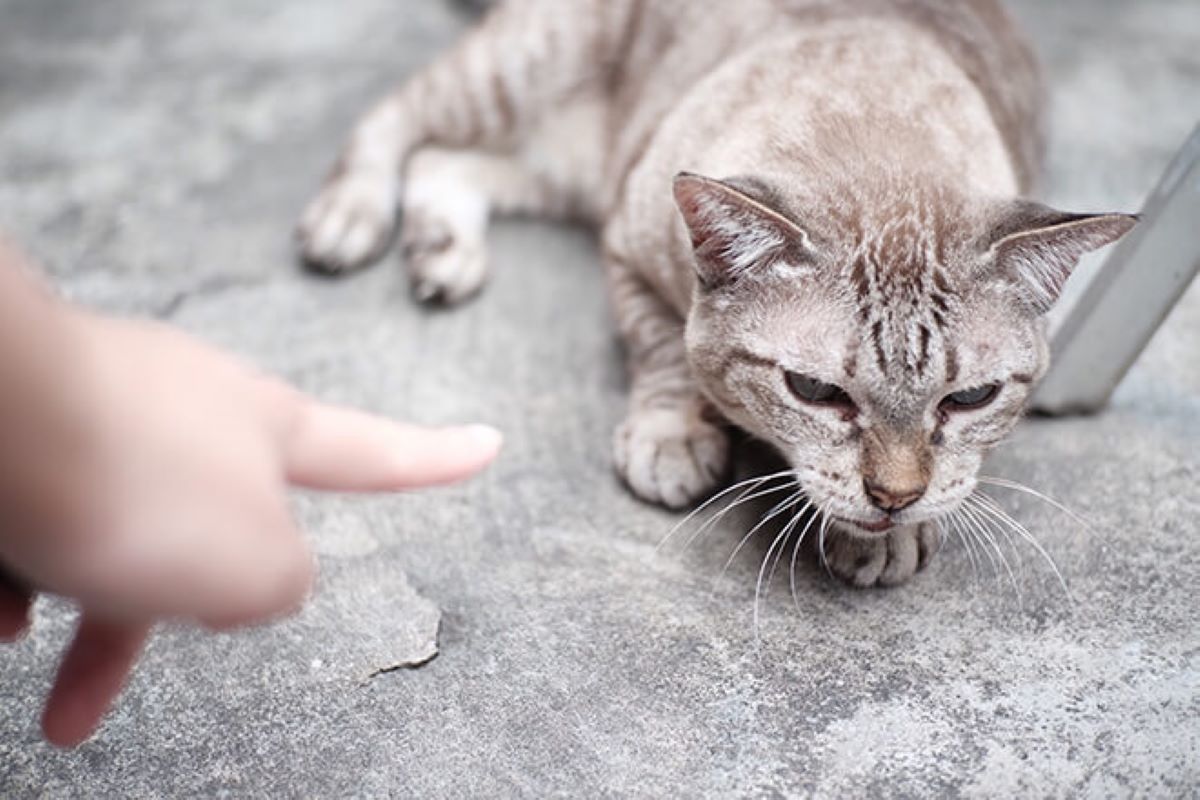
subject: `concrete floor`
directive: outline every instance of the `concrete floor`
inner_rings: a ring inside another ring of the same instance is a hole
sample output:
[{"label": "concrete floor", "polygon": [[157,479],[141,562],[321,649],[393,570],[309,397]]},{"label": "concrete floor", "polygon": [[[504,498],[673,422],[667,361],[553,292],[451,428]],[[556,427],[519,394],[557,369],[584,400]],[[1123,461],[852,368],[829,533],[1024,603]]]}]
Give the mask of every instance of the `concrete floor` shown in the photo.
[{"label": "concrete floor", "polygon": [[[762,604],[758,644],[752,621],[760,545],[713,583],[751,517],[730,520],[685,552],[654,549],[678,517],[635,503],[612,478],[608,435],[623,411],[623,376],[591,239],[577,231],[508,223],[494,233],[495,280],[478,303],[449,314],[412,308],[395,262],[336,283],[303,275],[293,265],[288,232],[351,120],[382,90],[448,42],[461,23],[439,0],[346,0],[337,3],[0,0],[0,222],[41,257],[69,296],[110,311],[159,316],[240,353],[321,396],[424,422],[489,421],[508,432],[505,456],[485,477],[463,488],[389,499],[297,498],[297,507],[323,560],[320,594],[300,619],[270,629],[213,637],[175,628],[157,635],[118,708],[89,745],[59,753],[38,739],[38,708],[75,617],[63,603],[40,601],[33,635],[0,654],[0,796],[914,796],[1193,796],[1200,786],[1200,525],[1200,291],[1186,297],[1105,413],[1094,418],[1027,422],[985,470],[1038,487],[1090,518],[1090,530],[1025,495],[997,495],[1058,562],[1074,604],[1036,553],[1023,546],[1015,587],[954,544],[907,588],[866,594],[838,586],[807,560],[800,566],[795,607],[781,578]],[[1200,115],[1200,5],[1191,0],[1016,2],[1045,56],[1053,89],[1053,137],[1045,198],[1081,209],[1137,208]],[[419,669],[377,670],[426,658],[440,607],[440,656]]]}]

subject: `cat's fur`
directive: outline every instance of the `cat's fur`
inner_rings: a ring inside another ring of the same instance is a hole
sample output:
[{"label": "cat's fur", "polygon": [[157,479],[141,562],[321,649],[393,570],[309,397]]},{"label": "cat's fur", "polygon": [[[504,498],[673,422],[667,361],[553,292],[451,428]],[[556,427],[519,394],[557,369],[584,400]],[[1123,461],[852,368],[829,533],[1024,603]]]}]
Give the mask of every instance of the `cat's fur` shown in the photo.
[{"label": "cat's fur", "polygon": [[[614,437],[617,468],[638,496],[678,508],[707,495],[727,471],[727,420],[776,446],[810,499],[834,520],[829,557],[837,573],[859,584],[898,583],[911,575],[935,548],[931,521],[952,510],[972,491],[983,454],[1012,428],[1048,360],[1041,319],[1081,255],[1121,237],[1134,222],[1126,215],[1069,215],[1021,199],[1038,169],[1038,79],[1032,56],[997,0],[508,0],[453,49],[405,84],[362,120],[324,190],[310,206],[299,229],[305,258],[332,271],[357,267],[381,255],[391,238],[398,204],[404,206],[402,242],[417,297],[455,302],[478,290],[486,276],[484,229],[492,211],[583,217],[600,227],[614,308],[633,372],[630,412]],[[813,405],[789,390],[787,370],[843,388],[854,405]],[[994,402],[978,410],[954,411],[942,401],[952,393],[994,383],[1002,387]]]}]

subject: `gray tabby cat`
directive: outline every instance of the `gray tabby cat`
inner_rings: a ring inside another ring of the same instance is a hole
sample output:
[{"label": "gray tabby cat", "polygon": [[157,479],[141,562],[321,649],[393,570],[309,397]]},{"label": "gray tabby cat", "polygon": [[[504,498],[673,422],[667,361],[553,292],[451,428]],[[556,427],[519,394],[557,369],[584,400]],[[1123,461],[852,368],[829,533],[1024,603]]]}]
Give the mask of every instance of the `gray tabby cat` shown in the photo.
[{"label": "gray tabby cat", "polygon": [[511,0],[498,6],[455,48],[408,81],[361,121],[324,189],[308,208],[299,231],[304,258],[333,272],[359,267],[383,254],[403,207],[402,246],[417,298],[456,303],[478,290],[486,278],[485,227],[492,212],[582,217],[599,227],[616,316],[633,371],[630,411],[614,437],[616,466],[637,496],[681,508],[709,494],[727,472],[730,422],[777,447],[803,490],[831,525],[827,555],[834,572],[859,585],[900,583],[922,566],[937,546],[933,524],[972,494],[983,454],[1011,431],[1048,360],[1042,321],[1081,255],[1118,239],[1136,222],[1132,216],[1066,214],[1020,198],[1037,172],[1039,91],[1034,59],[997,0]]}]

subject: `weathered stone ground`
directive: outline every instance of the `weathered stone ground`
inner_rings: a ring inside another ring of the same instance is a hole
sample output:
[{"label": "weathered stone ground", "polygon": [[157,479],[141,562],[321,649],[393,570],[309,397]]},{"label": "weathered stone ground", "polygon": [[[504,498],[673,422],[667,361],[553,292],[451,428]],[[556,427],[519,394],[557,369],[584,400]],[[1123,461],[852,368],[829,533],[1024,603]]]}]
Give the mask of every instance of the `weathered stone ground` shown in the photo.
[{"label": "weathered stone ground", "polygon": [[[688,550],[654,548],[678,518],[632,501],[610,474],[608,434],[622,412],[623,377],[593,246],[584,232],[508,223],[494,232],[495,280],[480,301],[452,314],[414,309],[395,261],[345,281],[322,281],[295,269],[288,236],[294,219],[352,120],[370,100],[453,38],[462,22],[438,0],[346,0],[340,3],[0,0],[0,223],[40,256],[69,296],[109,311],[159,316],[240,353],[323,397],[425,422],[488,421],[507,431],[507,452],[485,477],[464,488],[387,499],[299,498],[296,505],[323,560],[320,594],[301,619],[270,629],[217,637],[166,629],[155,638],[118,708],[89,745],[61,753],[39,741],[38,708],[74,619],[67,605],[41,601],[33,635],[0,651],[0,796],[32,796],[946,796],[1192,796],[1200,783],[1200,536],[1200,292],[1187,295],[1106,412],[1093,418],[1028,422],[990,461],[986,472],[1034,485],[1090,518],[1090,530],[1023,494],[996,495],[1057,561],[1075,603],[1028,545],[1014,583],[993,576],[986,557],[954,545],[905,589],[861,593],[834,584],[808,559],[800,564],[795,608],[782,575],[762,603],[758,642],[752,625],[757,569],[767,545],[753,547],[714,583],[750,516],[725,523]],[[1200,115],[1200,5],[1191,0],[1016,2],[1044,54],[1054,92],[1048,200],[1084,209],[1137,208]],[[440,655],[419,669],[378,670],[430,656],[423,636],[441,608]]]}]

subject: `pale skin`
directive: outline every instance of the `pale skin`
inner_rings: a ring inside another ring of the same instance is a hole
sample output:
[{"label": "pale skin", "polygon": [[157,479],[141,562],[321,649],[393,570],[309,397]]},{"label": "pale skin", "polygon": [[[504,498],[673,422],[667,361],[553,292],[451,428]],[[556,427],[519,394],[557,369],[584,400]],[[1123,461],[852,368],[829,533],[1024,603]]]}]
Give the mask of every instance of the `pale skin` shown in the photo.
[{"label": "pale skin", "polygon": [[228,355],[159,324],[102,317],[58,301],[26,269],[17,251],[0,240],[0,469],[0,641],[15,641],[28,629],[33,595],[43,591],[75,600],[82,612],[78,628],[59,668],[41,723],[47,739],[63,747],[78,744],[89,736],[121,688],[156,620],[185,620],[216,630],[268,621],[298,609],[312,588],[316,563],[287,508],[288,486],[343,492],[390,492],[458,482],[486,467],[501,447],[500,433],[484,426],[437,429],[419,428],[320,403]]}]

